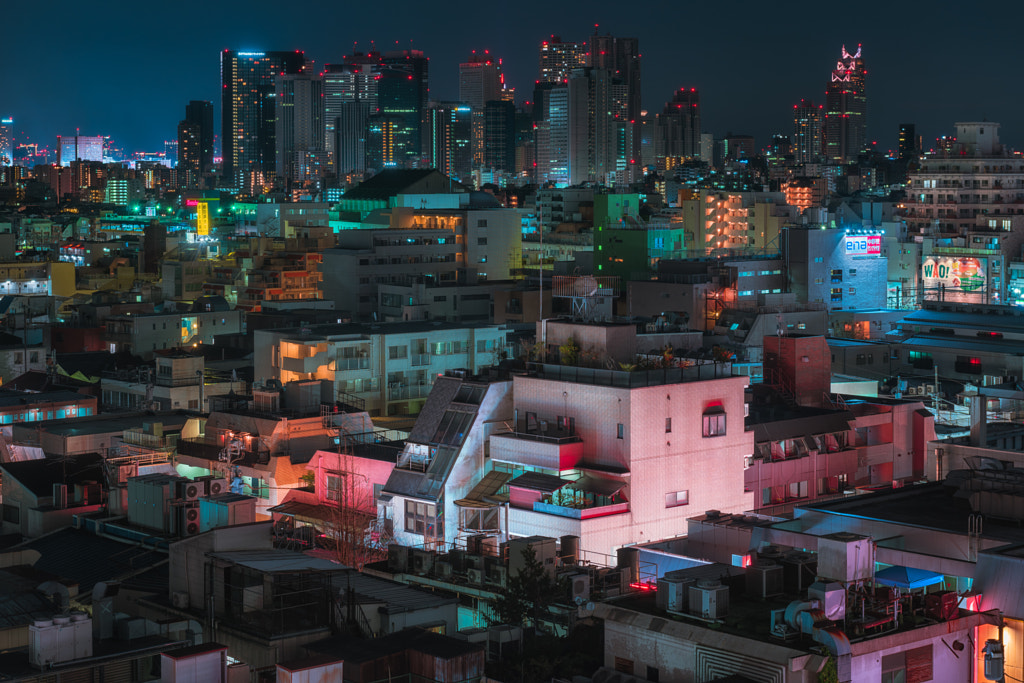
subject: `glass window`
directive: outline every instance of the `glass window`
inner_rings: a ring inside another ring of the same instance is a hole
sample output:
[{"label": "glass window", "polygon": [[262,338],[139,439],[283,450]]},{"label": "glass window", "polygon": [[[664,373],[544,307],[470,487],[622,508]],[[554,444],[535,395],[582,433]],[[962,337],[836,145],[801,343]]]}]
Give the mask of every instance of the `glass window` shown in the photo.
[{"label": "glass window", "polygon": [[702,433],[703,437],[714,437],[726,435],[726,414],[722,411],[706,412],[703,416],[703,428]]},{"label": "glass window", "polygon": [[665,420],[665,432],[667,433],[671,433],[672,429],[672,418],[668,416]]},{"label": "glass window", "polygon": [[624,424],[622,423],[618,423],[617,426],[617,439],[624,439]]},{"label": "glass window", "polygon": [[665,495],[665,507],[669,508],[688,505],[688,490],[681,490],[683,491],[670,492]]},{"label": "glass window", "polygon": [[436,515],[435,505],[411,500],[406,500],[405,505],[405,531],[433,538],[434,534]]}]

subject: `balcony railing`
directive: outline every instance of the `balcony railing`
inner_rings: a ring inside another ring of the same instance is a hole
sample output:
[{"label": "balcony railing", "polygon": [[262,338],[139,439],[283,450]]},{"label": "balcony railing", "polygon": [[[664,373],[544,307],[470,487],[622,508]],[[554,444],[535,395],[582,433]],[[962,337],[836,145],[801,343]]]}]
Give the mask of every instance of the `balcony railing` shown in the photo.
[{"label": "balcony railing", "polygon": [[366,357],[350,357],[348,358],[337,358],[335,362],[335,369],[338,371],[351,370],[370,369],[370,360]]},{"label": "balcony railing", "polygon": [[202,375],[170,377],[158,375],[155,379],[156,386],[169,387],[196,386],[202,382]]},{"label": "balcony railing", "polygon": [[413,354],[411,357],[411,366],[425,366],[430,364],[431,360],[431,355],[427,353],[423,353],[419,354]]},{"label": "balcony railing", "polygon": [[540,502],[534,502],[533,511],[574,519],[584,519],[600,517],[616,514],[621,514],[629,511],[629,502],[624,502],[607,505],[575,508]]},{"label": "balcony railing", "polygon": [[411,386],[393,386],[388,388],[388,400],[398,400],[424,398],[430,393],[433,385],[415,385]]}]

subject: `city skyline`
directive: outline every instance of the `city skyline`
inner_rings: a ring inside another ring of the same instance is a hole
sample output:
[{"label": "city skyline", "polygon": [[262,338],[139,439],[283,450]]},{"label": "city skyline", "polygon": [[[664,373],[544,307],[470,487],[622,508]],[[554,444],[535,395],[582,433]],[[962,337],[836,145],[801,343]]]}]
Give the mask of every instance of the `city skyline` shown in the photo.
[{"label": "city skyline", "polygon": [[[367,7],[349,7],[343,12],[315,2],[306,15],[279,18],[268,3],[229,4],[210,7],[187,0],[170,8],[147,8],[145,16],[91,15],[83,17],[76,31],[63,36],[60,49],[46,51],[0,76],[0,116],[13,116],[17,138],[53,146],[57,135],[110,135],[128,151],[161,150],[163,141],[175,139],[181,108],[191,100],[213,100],[220,132],[219,55],[222,50],[301,50],[319,66],[339,60],[354,49],[369,50],[371,38],[378,50],[418,48],[431,58],[431,100],[454,101],[458,95],[458,67],[476,48],[502,58],[507,82],[516,89],[516,104],[530,98],[537,75],[537,45],[552,34],[574,41],[588,40],[597,22],[601,34],[639,38],[643,75],[642,105],[651,114],[657,113],[679,87],[695,87],[701,92],[703,129],[721,137],[728,132],[752,134],[761,149],[773,133],[792,134],[791,108],[803,98],[822,101],[839,48],[861,44],[869,67],[870,110],[868,136],[884,151],[896,149],[899,123],[914,122],[928,149],[937,135],[951,133],[955,120],[1001,120],[1008,144],[1019,147],[1024,126],[1016,122],[1022,96],[1002,86],[1013,81],[1010,22],[990,22],[967,14],[960,18],[957,59],[950,59],[895,31],[879,3],[861,3],[856,14],[829,8],[815,18],[746,3],[718,30],[714,22],[722,19],[714,7],[699,7],[687,16],[690,25],[706,27],[698,32],[678,23],[649,20],[658,7],[628,15],[608,1],[587,6],[587,12],[529,2],[491,21],[480,21],[480,12],[442,17],[428,8],[403,4],[383,17]],[[31,27],[44,19],[39,8],[23,5],[9,8],[13,39],[5,46],[12,54],[27,48]],[[928,12],[904,11],[917,36],[937,35],[949,25],[941,4],[931,3]],[[58,73],[70,54],[90,54],[92,66],[58,88],[46,88],[47,74]],[[181,27],[173,39],[153,40],[144,27],[172,21]],[[203,21],[179,22],[193,10]],[[124,59],[125,53],[148,53],[145,59]],[[73,5],[59,1],[50,12]]]}]

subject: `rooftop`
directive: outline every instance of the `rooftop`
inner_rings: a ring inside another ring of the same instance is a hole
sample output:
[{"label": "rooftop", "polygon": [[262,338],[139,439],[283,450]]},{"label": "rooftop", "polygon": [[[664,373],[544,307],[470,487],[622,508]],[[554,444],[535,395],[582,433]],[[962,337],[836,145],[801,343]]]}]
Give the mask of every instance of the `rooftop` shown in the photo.
[{"label": "rooftop", "polygon": [[314,557],[303,553],[277,549],[263,549],[259,550],[230,551],[210,553],[210,557],[226,561],[263,573],[303,572],[310,571],[341,571],[347,569],[344,565],[330,560]]},{"label": "rooftop", "polygon": [[500,329],[500,326],[492,323],[469,323],[434,321],[413,321],[409,322],[373,323],[333,323],[317,324],[300,327],[266,330],[275,334],[288,337],[290,341],[306,341],[311,342],[324,341],[333,336],[366,336],[378,334],[389,335],[412,334],[428,332],[468,329],[485,329],[489,328]]},{"label": "rooftop", "polygon": [[677,367],[653,370],[624,371],[540,363],[528,363],[528,376],[557,381],[630,389],[736,377],[731,374],[731,362],[715,363],[700,363],[686,367]]},{"label": "rooftop", "polygon": [[108,413],[94,416],[50,420],[43,423],[30,425],[34,429],[38,429],[49,434],[71,437],[121,432],[127,429],[138,428],[145,422],[162,423],[165,433],[180,431],[192,416],[182,411],[175,412],[112,414]]}]

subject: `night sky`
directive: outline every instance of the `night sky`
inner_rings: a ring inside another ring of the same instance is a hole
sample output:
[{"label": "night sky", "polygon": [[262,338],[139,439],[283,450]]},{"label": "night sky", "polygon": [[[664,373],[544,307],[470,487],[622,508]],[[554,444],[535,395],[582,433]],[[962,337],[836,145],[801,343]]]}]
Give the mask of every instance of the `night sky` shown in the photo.
[{"label": "night sky", "polygon": [[863,44],[868,71],[869,135],[883,149],[895,148],[898,123],[915,122],[927,148],[957,120],[1001,121],[1003,142],[1024,148],[1024,99],[1018,43],[1024,11],[1017,3],[968,4],[947,2],[688,2],[656,3],[593,1],[585,3],[533,2],[323,2],[219,1],[129,2],[56,0],[3,3],[0,82],[0,116],[15,116],[17,136],[53,146],[56,134],[111,135],[128,151],[159,151],[173,137],[188,99],[214,100],[219,134],[219,52],[226,48],[245,50],[302,50],[320,65],[351,53],[355,40],[364,51],[374,39],[379,50],[414,47],[431,56],[430,83],[434,99],[456,99],[458,65],[474,49],[488,49],[504,59],[506,80],[517,89],[517,101],[529,99],[536,76],[538,42],[554,33],[567,40],[586,40],[597,22],[602,33],[638,37],[643,58],[643,102],[648,111],[657,112],[675,88],[696,86],[701,92],[703,129],[720,137],[728,132],[753,134],[762,148],[772,133],[792,134],[791,106],[805,96],[820,102],[842,45]]}]

